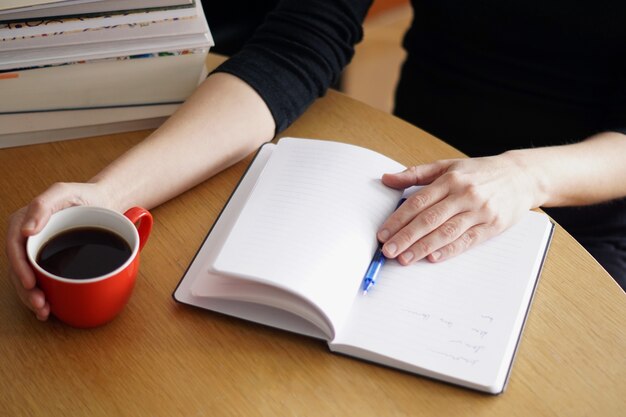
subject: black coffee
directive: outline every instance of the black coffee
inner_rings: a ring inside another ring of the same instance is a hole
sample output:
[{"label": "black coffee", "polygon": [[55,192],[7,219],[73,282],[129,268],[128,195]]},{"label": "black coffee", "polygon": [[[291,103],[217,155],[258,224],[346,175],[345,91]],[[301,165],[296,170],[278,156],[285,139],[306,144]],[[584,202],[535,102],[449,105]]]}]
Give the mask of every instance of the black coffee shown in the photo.
[{"label": "black coffee", "polygon": [[97,277],[112,272],[128,260],[131,254],[131,248],[125,240],[115,233],[106,229],[95,227],[85,227],[66,230],[52,237],[40,250],[37,256],[37,263],[48,272],[61,277],[73,279],[85,279]]}]

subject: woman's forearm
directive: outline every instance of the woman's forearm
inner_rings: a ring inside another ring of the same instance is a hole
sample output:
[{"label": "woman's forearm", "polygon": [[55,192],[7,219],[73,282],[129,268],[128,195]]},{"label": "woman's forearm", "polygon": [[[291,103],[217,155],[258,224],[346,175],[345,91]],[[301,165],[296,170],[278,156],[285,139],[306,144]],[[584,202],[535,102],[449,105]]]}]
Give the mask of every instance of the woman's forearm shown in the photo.
[{"label": "woman's forearm", "polygon": [[509,151],[502,155],[512,159],[535,180],[537,193],[535,200],[537,206],[549,207],[586,205],[598,203],[626,196],[626,135],[614,132],[605,132],[593,136],[582,142],[560,146]]},{"label": "woman's forearm", "polygon": [[249,85],[229,74],[218,73],[209,76],[190,98],[158,129],[142,142],[125,153],[93,178],[90,182],[95,183],[106,196],[111,208],[124,210],[133,204],[151,208],[165,202],[240,160],[259,146],[273,137],[275,128],[274,120],[264,101]]}]

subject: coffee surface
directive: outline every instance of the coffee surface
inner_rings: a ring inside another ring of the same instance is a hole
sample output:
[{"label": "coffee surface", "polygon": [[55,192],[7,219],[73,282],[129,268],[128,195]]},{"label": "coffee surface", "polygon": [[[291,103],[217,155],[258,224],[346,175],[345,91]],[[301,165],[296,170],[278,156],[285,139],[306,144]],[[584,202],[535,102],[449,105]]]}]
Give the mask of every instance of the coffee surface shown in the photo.
[{"label": "coffee surface", "polygon": [[37,262],[42,268],[51,273],[58,276],[71,279],[86,279],[93,278],[107,274],[115,270],[128,260],[132,252],[130,247],[126,240],[110,230],[96,227],[83,227],[66,230],[56,235],[43,245],[37,256]]}]

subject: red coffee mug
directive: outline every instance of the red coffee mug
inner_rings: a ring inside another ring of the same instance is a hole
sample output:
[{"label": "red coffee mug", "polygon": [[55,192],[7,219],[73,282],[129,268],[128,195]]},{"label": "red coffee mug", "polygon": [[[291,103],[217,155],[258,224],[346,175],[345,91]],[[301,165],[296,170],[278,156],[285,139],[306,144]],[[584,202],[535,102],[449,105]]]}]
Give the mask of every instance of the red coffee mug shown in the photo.
[{"label": "red coffee mug", "polygon": [[[53,214],[41,232],[28,238],[26,248],[28,258],[34,270],[39,288],[43,291],[50,306],[51,313],[65,323],[75,327],[84,328],[100,326],[112,320],[124,308],[133,290],[139,266],[139,254],[149,237],[154,220],[148,210],[135,206],[122,214],[105,208],[85,206],[76,206],[65,209]],[[38,252],[51,238],[66,230],[82,227],[98,227],[113,231],[127,242],[131,250],[131,255],[120,267],[104,275],[87,279],[72,279],[55,275],[45,270],[36,263]]]}]

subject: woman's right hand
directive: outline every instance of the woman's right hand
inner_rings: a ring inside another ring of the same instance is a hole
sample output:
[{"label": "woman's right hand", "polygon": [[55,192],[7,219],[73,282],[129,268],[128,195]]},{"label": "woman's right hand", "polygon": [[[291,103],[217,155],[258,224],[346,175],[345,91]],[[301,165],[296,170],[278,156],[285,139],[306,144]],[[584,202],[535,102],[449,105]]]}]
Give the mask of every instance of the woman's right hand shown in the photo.
[{"label": "woman's right hand", "polygon": [[25,248],[26,240],[29,236],[37,234],[47,223],[51,215],[65,208],[80,205],[89,205],[108,206],[108,202],[94,183],[56,183],[36,198],[29,204],[10,215],[7,234],[6,251],[9,262],[9,276],[23,304],[33,311],[38,319],[44,321],[49,317],[50,309],[44,294],[37,286],[34,273],[28,261]]}]

